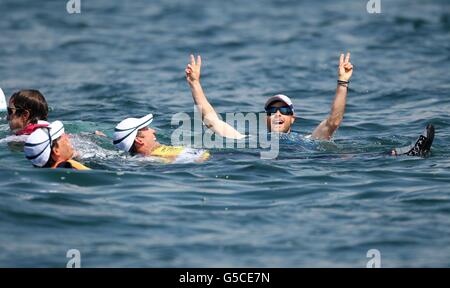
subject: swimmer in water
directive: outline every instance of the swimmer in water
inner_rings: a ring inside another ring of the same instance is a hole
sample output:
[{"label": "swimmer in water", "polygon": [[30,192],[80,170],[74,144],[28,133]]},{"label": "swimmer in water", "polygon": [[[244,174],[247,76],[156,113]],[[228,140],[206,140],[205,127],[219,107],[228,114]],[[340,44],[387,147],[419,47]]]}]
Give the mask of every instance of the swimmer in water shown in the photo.
[{"label": "swimmer in water", "polygon": [[29,135],[37,129],[39,128],[46,127],[49,123],[47,122],[48,110],[48,106],[45,97],[37,90],[20,90],[20,91],[13,93],[8,102],[7,113],[7,119],[10,129],[16,136]]},{"label": "swimmer in water", "polygon": [[[209,128],[219,135],[226,138],[239,139],[246,137],[229,124],[221,120],[206,97],[200,82],[202,60],[200,55],[195,59],[194,55],[190,55],[190,62],[185,69],[186,79],[190,88],[194,102],[202,116],[203,123]],[[333,135],[340,125],[343,119],[345,109],[349,83],[353,72],[353,66],[350,61],[350,51],[345,56],[341,53],[339,58],[338,73],[336,92],[329,116],[325,119],[316,127],[308,138],[316,140],[324,140],[328,141],[332,139]],[[285,95],[279,94],[271,97],[267,100],[264,107],[267,114],[266,126],[269,132],[286,133],[291,133],[291,127],[295,121],[296,117],[293,104],[290,98]],[[423,156],[427,155],[430,150],[434,137],[434,126],[428,125],[425,133],[423,133],[412,147],[407,147],[400,149],[395,149],[391,151],[392,155]]]},{"label": "swimmer in water", "polygon": [[26,140],[24,150],[26,158],[30,160],[35,167],[46,168],[66,168],[78,170],[90,170],[89,168],[78,162],[73,159],[76,154],[69,139],[69,136],[65,133],[63,124],[59,121],[55,121],[47,126],[35,130]]},{"label": "swimmer in water", "polygon": [[[191,90],[194,101],[201,111],[205,125],[221,136],[229,138],[240,139],[245,137],[234,128],[218,118],[217,114],[207,99],[200,84],[200,80],[202,61],[201,56],[197,56],[197,59],[191,54],[191,61],[185,69],[187,81]],[[344,54],[340,54],[338,73],[338,80],[335,97],[330,114],[326,119],[321,122],[313,132],[311,138],[319,140],[330,140],[342,121],[344,115],[349,82],[353,72],[353,66],[350,61],[350,52],[344,58]],[[285,95],[276,95],[271,97],[266,101],[265,108],[267,115],[267,127],[270,132],[291,133],[291,127],[296,119],[291,99]]]},{"label": "swimmer in water", "polygon": [[[0,140],[0,142],[7,142],[9,147],[13,150],[23,152],[23,144],[31,133],[40,128],[46,127],[50,124],[47,122],[48,112],[48,105],[46,99],[40,91],[31,89],[29,90],[21,90],[12,94],[5,109],[8,113],[6,118],[9,124],[10,130],[15,134]],[[105,135],[99,131],[95,131],[94,135],[103,136]],[[3,93],[0,88],[0,96],[4,97]]]},{"label": "swimmer in water", "polygon": [[202,162],[208,159],[210,155],[208,151],[179,146],[171,146],[163,145],[158,142],[155,133],[157,132],[148,126],[153,120],[153,114],[149,114],[141,118],[128,118],[120,122],[115,128],[113,139],[113,144],[119,149],[123,151],[128,152],[132,155],[139,155],[147,157],[156,157],[167,163],[191,161],[198,162]]}]

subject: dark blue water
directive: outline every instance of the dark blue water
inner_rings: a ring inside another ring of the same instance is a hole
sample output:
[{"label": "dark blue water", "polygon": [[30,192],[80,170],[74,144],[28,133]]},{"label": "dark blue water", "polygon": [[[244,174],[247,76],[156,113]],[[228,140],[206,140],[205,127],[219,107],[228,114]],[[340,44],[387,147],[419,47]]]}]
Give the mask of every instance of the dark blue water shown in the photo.
[{"label": "dark blue water", "polygon": [[[65,1],[2,0],[0,4],[0,85],[8,96],[17,89],[32,88],[42,90],[51,107],[50,120],[62,120],[93,171],[79,172],[33,168],[20,151],[5,142],[0,142],[0,267],[66,267],[66,250],[80,249],[83,267],[318,267],[366,267],[368,249],[379,249],[383,267],[450,267],[450,99],[450,5],[448,1],[382,1],[382,14],[367,14],[365,1],[192,1],[82,1],[82,14],[68,15]],[[292,97],[299,117],[293,128],[307,135],[327,116],[334,94],[339,51],[351,50],[354,70],[344,121],[333,142],[311,149],[288,142],[282,144],[280,157],[275,160],[261,160],[256,149],[213,149],[211,160],[201,164],[193,163],[167,165],[129,159],[116,151],[111,144],[87,133],[97,129],[111,134],[116,123],[126,117],[153,113],[161,142],[169,144],[172,131],[171,116],[178,112],[193,113],[192,99],[183,75],[190,52],[203,55],[203,86],[214,107],[221,113],[241,111],[260,112],[268,95],[283,93]],[[410,144],[429,121],[435,125],[437,135],[429,158],[389,157],[383,153],[394,147]],[[8,126],[2,114],[0,138],[8,137]]]}]

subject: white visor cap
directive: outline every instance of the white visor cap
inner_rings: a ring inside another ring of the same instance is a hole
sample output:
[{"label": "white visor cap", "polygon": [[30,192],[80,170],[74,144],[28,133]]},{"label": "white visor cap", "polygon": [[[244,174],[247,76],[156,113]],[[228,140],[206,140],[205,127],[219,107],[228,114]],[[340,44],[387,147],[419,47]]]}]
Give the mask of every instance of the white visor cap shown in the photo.
[{"label": "white visor cap", "polygon": [[141,118],[128,118],[120,122],[115,128],[113,139],[113,144],[119,149],[128,152],[132,146],[136,137],[138,130],[148,126],[153,120],[153,114],[149,114]]},{"label": "white visor cap", "polygon": [[64,127],[61,121],[54,121],[46,127],[37,129],[33,133],[29,135],[26,141],[24,148],[25,155],[27,159],[31,161],[35,166],[42,167],[49,161],[53,142],[64,134]]},{"label": "white visor cap", "polygon": [[265,109],[267,109],[271,103],[272,104],[274,102],[280,101],[284,103],[289,106],[292,110],[294,113],[294,109],[293,104],[291,100],[288,96],[282,94],[278,94],[271,97],[266,101],[265,105]]},{"label": "white visor cap", "polygon": [[7,105],[6,98],[4,94],[2,89],[0,87],[0,111],[6,111],[7,109]]}]

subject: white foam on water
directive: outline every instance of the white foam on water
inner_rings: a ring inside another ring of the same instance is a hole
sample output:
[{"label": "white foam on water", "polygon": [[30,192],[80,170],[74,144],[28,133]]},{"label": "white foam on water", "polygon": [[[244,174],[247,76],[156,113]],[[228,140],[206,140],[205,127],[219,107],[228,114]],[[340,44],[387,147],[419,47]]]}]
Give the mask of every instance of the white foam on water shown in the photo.
[{"label": "white foam on water", "polygon": [[173,163],[192,163],[198,161],[202,159],[202,155],[206,152],[206,150],[190,148],[191,147],[185,147],[182,153],[177,157]]},{"label": "white foam on water", "polygon": [[147,156],[135,155],[137,156],[126,157],[124,158],[128,161],[136,163],[163,163],[167,162],[167,160],[161,157]]},{"label": "white foam on water", "polygon": [[88,136],[80,134],[70,134],[70,140],[74,148],[78,152],[77,158],[82,160],[85,159],[90,159],[94,158],[101,159],[105,159],[117,157],[121,154],[119,151],[115,151],[106,149],[100,146],[96,143]]},{"label": "white foam on water", "polygon": [[4,143],[15,142],[25,142],[28,136],[29,135],[22,135],[18,136],[14,135],[11,135],[4,138],[0,139],[0,144]]}]

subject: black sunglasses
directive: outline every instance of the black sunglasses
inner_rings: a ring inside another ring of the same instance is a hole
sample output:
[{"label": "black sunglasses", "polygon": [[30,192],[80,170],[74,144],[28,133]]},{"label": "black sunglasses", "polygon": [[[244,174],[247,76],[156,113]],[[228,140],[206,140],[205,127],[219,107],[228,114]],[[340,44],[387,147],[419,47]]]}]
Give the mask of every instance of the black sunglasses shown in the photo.
[{"label": "black sunglasses", "polygon": [[7,107],[7,112],[10,117],[12,115],[16,112],[14,111],[25,110],[22,108],[18,107],[10,108],[12,107]]},{"label": "black sunglasses", "polygon": [[277,111],[278,110],[283,115],[293,115],[293,113],[292,109],[288,106],[276,107],[273,106],[266,108],[266,112],[269,117],[271,114],[275,114]]}]

